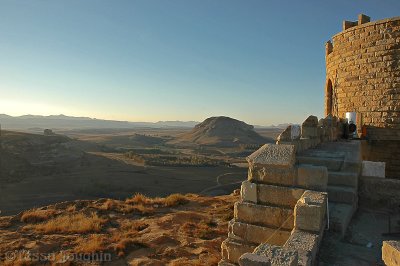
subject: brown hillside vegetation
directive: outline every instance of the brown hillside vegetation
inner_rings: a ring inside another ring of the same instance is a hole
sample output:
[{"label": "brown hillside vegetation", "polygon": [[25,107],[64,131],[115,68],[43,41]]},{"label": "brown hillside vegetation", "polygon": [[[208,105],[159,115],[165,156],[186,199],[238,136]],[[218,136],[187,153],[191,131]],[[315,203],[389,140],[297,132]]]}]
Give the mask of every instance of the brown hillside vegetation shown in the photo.
[{"label": "brown hillside vegetation", "polygon": [[208,118],[201,123],[195,126],[193,130],[180,136],[176,140],[169,142],[172,144],[185,144],[194,143],[200,145],[215,146],[228,147],[237,146],[242,144],[249,145],[260,145],[274,140],[270,139],[266,139],[254,131],[254,127],[243,122],[229,117],[220,116],[218,117],[212,117]]},{"label": "brown hillside vegetation", "polygon": [[[96,254],[108,254],[111,261],[106,262],[115,265],[216,265],[220,258],[220,246],[227,233],[227,224],[233,215],[233,203],[238,200],[238,196],[233,194],[225,196],[211,197],[205,197],[193,194],[174,194],[164,198],[149,198],[141,194],[137,194],[123,201],[110,199],[106,199],[66,202],[35,209],[25,211],[15,216],[0,217],[0,265],[55,265],[69,255],[89,254],[94,259]],[[35,254],[49,254],[49,262],[39,261],[32,259]],[[62,265],[87,265],[88,261],[76,260],[72,263]],[[17,254],[13,260],[7,259],[6,254]],[[93,259],[91,263],[97,266],[101,263]]]}]

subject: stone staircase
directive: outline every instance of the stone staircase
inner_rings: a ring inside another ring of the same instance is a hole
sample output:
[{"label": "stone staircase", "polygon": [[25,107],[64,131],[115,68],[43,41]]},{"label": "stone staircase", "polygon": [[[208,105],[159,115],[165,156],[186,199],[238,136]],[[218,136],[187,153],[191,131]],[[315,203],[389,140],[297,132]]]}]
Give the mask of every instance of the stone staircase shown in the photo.
[{"label": "stone staircase", "polygon": [[339,141],[343,126],[342,121],[330,116],[319,121],[315,116],[309,116],[301,126],[301,135],[298,126],[290,126],[277,138],[277,145],[266,144],[247,158],[249,164],[248,179],[242,183],[240,200],[234,204],[234,218],[230,221],[228,237],[222,244],[222,259],[218,265],[222,266],[241,265],[277,265],[310,266],[315,264],[320,244],[327,226],[336,235],[343,237],[358,204],[358,179],[361,162],[359,141]]},{"label": "stone staircase", "polygon": [[309,164],[328,167],[328,185],[327,187],[329,206],[330,223],[329,224],[330,230],[338,233],[343,237],[354,213],[358,205],[358,180],[360,168],[360,145],[358,141],[339,141],[333,142],[322,143],[314,148],[303,151],[297,155],[297,159],[298,163],[304,165]]},{"label": "stone staircase", "polygon": [[[326,167],[308,166],[297,167],[296,163],[294,145],[265,145],[248,158],[249,166],[249,178],[241,184],[241,199],[234,206],[234,218],[230,221],[228,237],[222,244],[222,260],[218,265],[237,265],[241,256],[245,253],[252,253],[259,244],[268,244],[281,247],[286,246],[303,250],[301,239],[310,239],[309,250],[304,250],[303,254],[299,254],[299,260],[310,261],[316,253],[320,229],[324,227],[326,215],[320,215],[313,209],[309,214],[310,208],[321,208],[325,214],[326,206],[326,194],[306,190],[311,187],[321,190],[326,190],[328,174]],[[303,203],[304,207],[299,207],[299,201],[305,195],[310,195],[307,199],[311,202],[321,195],[322,201],[318,198],[316,205],[309,206],[308,203]],[[315,219],[308,220],[309,215],[316,215]],[[298,230],[303,224],[307,229]],[[313,224],[313,220],[315,228],[308,228]],[[324,207],[315,207],[319,205]],[[305,261],[304,265],[308,265]]]}]

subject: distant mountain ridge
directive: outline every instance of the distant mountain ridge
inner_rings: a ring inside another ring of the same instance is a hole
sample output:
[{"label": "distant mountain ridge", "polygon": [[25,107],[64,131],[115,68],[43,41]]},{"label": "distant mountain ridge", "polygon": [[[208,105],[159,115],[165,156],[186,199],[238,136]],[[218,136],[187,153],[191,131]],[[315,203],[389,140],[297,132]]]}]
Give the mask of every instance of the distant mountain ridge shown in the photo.
[{"label": "distant mountain ridge", "polygon": [[11,116],[4,114],[0,114],[0,123],[3,129],[29,130],[33,128],[38,129],[38,128],[65,129],[85,129],[94,128],[98,129],[111,128],[118,128],[125,129],[141,127],[162,128],[191,128],[200,122],[192,121],[169,121],[147,122],[135,122],[111,120],[100,119],[85,117],[77,117],[62,115],[51,115],[47,116],[35,115]]}]

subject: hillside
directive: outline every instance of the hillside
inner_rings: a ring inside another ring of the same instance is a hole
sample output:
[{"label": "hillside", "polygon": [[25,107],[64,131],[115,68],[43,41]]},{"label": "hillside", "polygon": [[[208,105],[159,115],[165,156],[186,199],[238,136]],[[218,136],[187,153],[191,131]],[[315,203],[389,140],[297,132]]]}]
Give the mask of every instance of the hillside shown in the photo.
[{"label": "hillside", "polygon": [[[227,224],[233,215],[233,203],[238,200],[238,193],[232,195],[213,197],[204,197],[193,194],[182,195],[178,194],[171,195],[165,198],[147,198],[140,194],[122,201],[118,200],[106,199],[66,202],[35,209],[27,210],[15,216],[0,217],[0,254],[7,254],[6,258],[0,256],[0,265],[38,265],[23,262],[29,259],[28,252],[33,256],[42,253],[48,254],[51,262],[60,261],[64,258],[75,255],[73,265],[99,265],[95,255],[103,254],[106,261],[111,261],[111,265],[216,265],[220,258],[220,244],[226,237],[228,228]],[[17,256],[14,250],[25,251]],[[79,261],[78,257],[85,257],[87,261]]]},{"label": "hillside", "polygon": [[243,122],[229,117],[220,116],[218,117],[212,117],[208,118],[201,123],[195,126],[192,131],[183,134],[173,141],[169,142],[172,144],[194,144],[210,146],[231,147],[238,146],[242,144],[247,145],[261,145],[274,140],[265,138],[254,131],[254,127]]}]

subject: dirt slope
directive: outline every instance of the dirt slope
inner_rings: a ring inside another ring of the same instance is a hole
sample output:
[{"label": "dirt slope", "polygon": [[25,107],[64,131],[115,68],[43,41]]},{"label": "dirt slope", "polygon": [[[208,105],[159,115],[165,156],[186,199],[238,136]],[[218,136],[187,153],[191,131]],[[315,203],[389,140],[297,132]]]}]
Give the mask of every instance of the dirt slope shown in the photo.
[{"label": "dirt slope", "polygon": [[204,197],[192,194],[184,195],[177,194],[164,198],[148,198],[141,195],[137,195],[124,201],[105,199],[90,201],[82,201],[66,202],[26,211],[14,216],[0,217],[0,265],[45,265],[45,260],[37,261],[34,256],[38,254],[49,254],[48,265],[55,265],[55,262],[73,258],[73,264],[62,265],[87,265],[88,261],[81,260],[84,256],[95,265],[101,264],[97,259],[101,253],[107,262],[102,265],[216,265],[220,258],[220,246],[227,234],[227,224],[233,214],[233,203],[238,200],[238,195],[232,195],[213,197]]}]

